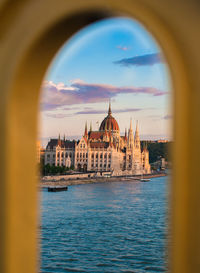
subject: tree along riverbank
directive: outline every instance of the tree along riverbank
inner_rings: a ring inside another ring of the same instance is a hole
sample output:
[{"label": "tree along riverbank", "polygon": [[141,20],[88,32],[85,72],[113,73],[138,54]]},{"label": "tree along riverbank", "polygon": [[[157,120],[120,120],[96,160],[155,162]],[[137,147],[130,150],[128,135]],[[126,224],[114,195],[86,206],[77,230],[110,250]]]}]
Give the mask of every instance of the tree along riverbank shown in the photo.
[{"label": "tree along riverbank", "polygon": [[[55,180],[53,176],[52,175],[52,180],[44,180],[44,179],[40,181],[40,187],[45,188],[51,186],[63,186],[78,185],[82,184],[101,183],[105,182],[132,181],[138,181],[141,179],[141,175],[135,175],[131,176],[122,176],[102,177],[96,177],[88,178],[90,177],[85,178],[75,179],[66,180],[62,178],[59,180]],[[160,173],[144,175],[143,174],[143,178],[153,178],[157,177],[166,176],[167,174],[162,172]]]}]

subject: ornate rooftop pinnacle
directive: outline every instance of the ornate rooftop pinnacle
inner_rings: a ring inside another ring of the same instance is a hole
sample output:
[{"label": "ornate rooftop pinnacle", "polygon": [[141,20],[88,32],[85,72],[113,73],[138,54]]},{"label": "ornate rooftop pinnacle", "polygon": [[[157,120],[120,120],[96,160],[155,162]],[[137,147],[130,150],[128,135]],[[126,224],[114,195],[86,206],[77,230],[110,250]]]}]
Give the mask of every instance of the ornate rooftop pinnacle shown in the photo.
[{"label": "ornate rooftop pinnacle", "polygon": [[130,118],[130,131],[132,131],[132,118]]},{"label": "ornate rooftop pinnacle", "polygon": [[111,115],[112,114],[111,109],[111,100],[109,100],[109,106],[108,115]]},{"label": "ornate rooftop pinnacle", "polygon": [[88,135],[87,128],[87,120],[85,124],[85,129],[84,136],[87,136]]}]

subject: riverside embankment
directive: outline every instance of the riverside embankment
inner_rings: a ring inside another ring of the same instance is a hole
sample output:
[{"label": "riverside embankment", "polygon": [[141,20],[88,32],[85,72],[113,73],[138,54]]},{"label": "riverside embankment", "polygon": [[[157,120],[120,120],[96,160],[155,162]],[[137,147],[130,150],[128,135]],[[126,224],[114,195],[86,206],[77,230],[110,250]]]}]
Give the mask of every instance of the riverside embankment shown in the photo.
[{"label": "riverside embankment", "polygon": [[[45,177],[41,178],[40,187],[45,188],[45,187],[54,186],[65,186],[76,185],[87,184],[102,183],[106,182],[125,181],[123,182],[130,181],[137,181],[141,179],[141,175],[125,176],[117,176],[105,177],[101,176],[95,177],[83,177],[74,179],[72,178],[69,179],[67,175],[63,176],[56,177],[58,176],[52,176],[45,179]],[[166,173],[157,173],[155,174],[143,175],[143,178],[154,178],[159,177],[166,176]]]}]

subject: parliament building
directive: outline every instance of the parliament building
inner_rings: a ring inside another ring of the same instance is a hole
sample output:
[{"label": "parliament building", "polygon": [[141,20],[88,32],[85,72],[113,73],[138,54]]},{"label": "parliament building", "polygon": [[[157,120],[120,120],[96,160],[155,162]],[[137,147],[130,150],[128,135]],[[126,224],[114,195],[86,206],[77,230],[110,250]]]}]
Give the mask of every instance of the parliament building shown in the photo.
[{"label": "parliament building", "polygon": [[151,172],[149,161],[149,153],[146,146],[141,151],[141,146],[138,127],[136,123],[136,129],[133,133],[132,124],[131,120],[129,131],[125,130],[125,135],[121,137],[119,126],[111,111],[111,105],[109,104],[108,114],[101,123],[98,131],[93,131],[91,125],[89,131],[86,124],[84,133],[82,137],[79,141],[71,141],[64,138],[52,139],[48,142],[45,152],[45,164],[48,164],[58,166],[74,167],[75,170],[83,171],[106,172],[112,172],[113,175],[148,174]]}]

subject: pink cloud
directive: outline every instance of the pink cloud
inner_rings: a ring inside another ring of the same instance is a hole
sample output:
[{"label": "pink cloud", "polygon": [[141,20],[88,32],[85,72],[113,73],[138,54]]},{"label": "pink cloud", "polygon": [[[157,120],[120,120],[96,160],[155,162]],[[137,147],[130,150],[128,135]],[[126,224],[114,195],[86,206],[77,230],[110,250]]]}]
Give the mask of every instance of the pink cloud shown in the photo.
[{"label": "pink cloud", "polygon": [[69,86],[62,83],[56,84],[51,81],[45,81],[42,88],[43,90],[41,108],[43,111],[57,109],[63,106],[68,105],[103,102],[108,101],[109,98],[113,98],[120,94],[147,94],[153,96],[159,96],[164,95],[168,92],[164,92],[156,88],[152,87],[142,87],[128,86],[120,87],[112,85],[104,84],[91,84],[78,79],[74,80]]}]

